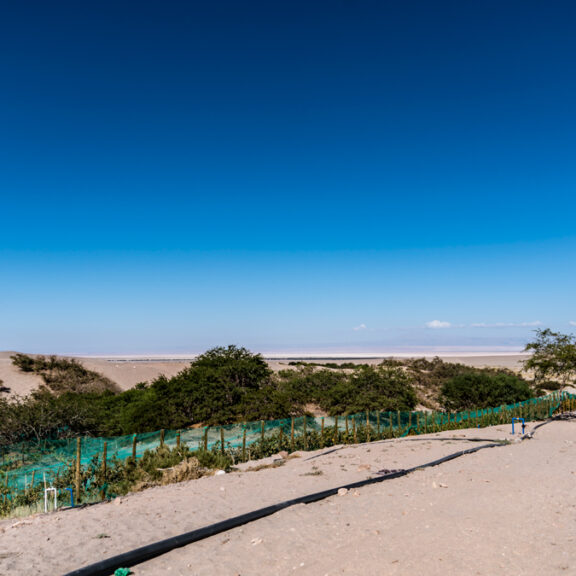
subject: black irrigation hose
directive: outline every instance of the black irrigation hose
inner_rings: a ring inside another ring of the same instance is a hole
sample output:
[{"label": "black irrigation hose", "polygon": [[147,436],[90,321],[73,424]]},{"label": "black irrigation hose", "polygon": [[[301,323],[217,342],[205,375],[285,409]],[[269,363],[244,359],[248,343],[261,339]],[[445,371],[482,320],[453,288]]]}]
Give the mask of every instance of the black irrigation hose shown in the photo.
[{"label": "black irrigation hose", "polygon": [[[417,437],[403,437],[399,438],[392,438],[369,442],[365,442],[352,445],[352,446],[361,446],[390,443],[396,440],[415,442],[422,441],[420,442],[429,441],[456,441],[461,442],[465,441],[470,442],[489,442],[505,444],[509,443],[509,441],[505,440],[482,438],[447,437],[428,438],[430,437],[423,438]],[[309,457],[304,459],[304,461],[309,461],[324,456],[351,446],[349,445],[342,445]]]},{"label": "black irrigation hose", "polygon": [[341,488],[350,490],[405,476],[412,472],[439,465],[467,454],[473,453],[483,449],[502,446],[507,444],[497,442],[461,451],[410,469],[393,471],[387,474],[289,500],[241,515],[204,527],[139,548],[112,557],[68,573],[63,576],[110,576],[119,567],[137,565],[176,549],[271,515],[282,510],[298,504],[307,504],[319,501],[337,494]]},{"label": "black irrigation hose", "polygon": [[[380,476],[286,501],[238,516],[136,549],[104,560],[66,574],[63,576],[110,576],[119,567],[137,565],[176,549],[271,515],[282,510],[297,504],[309,504],[336,495],[340,489],[353,489],[408,475],[412,472],[439,465],[467,454],[474,453],[486,448],[505,446],[509,442],[497,441],[492,441],[492,443],[458,452],[425,464],[404,470],[399,470]],[[522,437],[522,439],[531,438],[535,430],[554,421],[567,421],[576,419],[576,413],[568,413],[550,418],[534,427],[530,433]],[[432,440],[465,440],[477,442],[491,441],[479,438],[466,439],[456,438],[438,438]]]},{"label": "black irrigation hose", "polygon": [[530,436],[539,428],[552,422],[557,421],[567,421],[576,420],[576,413],[572,412],[569,413],[559,414],[544,421],[535,426],[530,434]]},{"label": "black irrigation hose", "polygon": [[388,439],[372,442],[369,444],[374,444],[392,442],[395,440],[399,440],[411,442],[445,441],[472,442],[489,442],[505,444],[509,442],[506,440],[483,438],[453,437],[424,437],[413,436],[409,437],[404,437],[392,439]]}]

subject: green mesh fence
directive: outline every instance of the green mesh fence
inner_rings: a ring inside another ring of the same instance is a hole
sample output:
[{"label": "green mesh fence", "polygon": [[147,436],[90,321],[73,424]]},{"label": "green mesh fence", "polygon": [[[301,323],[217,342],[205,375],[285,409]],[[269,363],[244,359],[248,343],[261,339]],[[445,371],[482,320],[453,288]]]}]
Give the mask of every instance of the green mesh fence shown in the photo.
[{"label": "green mesh fence", "polygon": [[[261,440],[275,434],[281,434],[288,438],[323,438],[328,434],[333,442],[354,442],[437,432],[452,429],[488,426],[498,424],[509,424],[514,416],[528,421],[541,420],[549,417],[564,405],[571,410],[576,409],[576,396],[566,393],[559,393],[510,405],[493,408],[454,413],[424,412],[370,412],[337,417],[299,417],[279,420],[175,431],[169,430],[118,437],[102,438],[85,437],[81,439],[81,465],[86,466],[96,457],[102,459],[106,443],[107,461],[112,463],[114,459],[125,460],[133,456],[141,457],[145,451],[157,448],[162,443],[173,447],[179,442],[193,450],[222,448],[224,438],[224,449],[248,449]],[[75,461],[77,452],[77,438],[58,440],[45,440],[38,442],[25,442],[0,448],[0,486],[11,487],[12,493],[25,490],[33,484],[50,483]]]}]

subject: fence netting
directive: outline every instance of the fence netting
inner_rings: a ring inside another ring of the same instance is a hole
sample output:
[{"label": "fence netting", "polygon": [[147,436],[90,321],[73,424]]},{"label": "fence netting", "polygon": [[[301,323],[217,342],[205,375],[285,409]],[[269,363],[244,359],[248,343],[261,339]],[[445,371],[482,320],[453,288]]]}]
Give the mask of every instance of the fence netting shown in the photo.
[{"label": "fence netting", "polygon": [[[366,441],[461,428],[479,427],[510,423],[512,417],[523,418],[526,422],[548,418],[561,408],[576,410],[576,396],[563,392],[504,406],[453,413],[424,411],[416,412],[368,412],[336,417],[321,417],[303,416],[278,420],[180,430],[167,430],[116,437],[81,437],[81,465],[86,465],[96,458],[102,460],[106,448],[106,460],[110,462],[141,457],[146,451],[155,449],[162,444],[172,447],[178,444],[194,450],[233,449],[245,449],[249,452],[251,447],[274,435],[283,435],[287,441],[311,437],[330,437],[333,443]],[[25,490],[39,483],[48,485],[77,459],[78,438],[31,441],[0,447],[0,485],[11,486],[13,491]]]}]

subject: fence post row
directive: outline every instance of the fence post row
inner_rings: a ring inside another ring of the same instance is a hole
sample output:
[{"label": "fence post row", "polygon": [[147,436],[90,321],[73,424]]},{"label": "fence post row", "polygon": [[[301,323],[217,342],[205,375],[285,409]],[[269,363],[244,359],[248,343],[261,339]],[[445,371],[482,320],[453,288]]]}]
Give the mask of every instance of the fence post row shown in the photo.
[{"label": "fence post row", "polygon": [[[385,413],[383,417],[388,417],[388,426],[381,422],[381,413],[376,411],[376,435],[374,435],[369,410],[365,414],[365,431],[363,427],[361,414],[344,415],[345,441],[372,440],[384,437],[392,438],[407,434],[416,434],[447,430],[474,426],[487,426],[509,422],[511,418],[523,418],[527,421],[546,419],[556,412],[562,413],[576,409],[576,395],[563,393],[532,399],[512,405],[503,405],[496,408],[470,410],[458,413],[419,412],[404,414],[399,411]],[[307,415],[302,416],[301,444],[305,450],[309,448],[323,447],[327,444],[340,442],[339,417],[335,415],[333,434],[327,433],[325,417],[315,422],[313,435],[309,433]],[[30,472],[32,480],[28,483],[29,476],[25,476],[24,487],[18,480],[14,470],[10,475],[6,469],[3,473],[4,494],[1,500],[5,503],[13,499],[18,491],[33,488],[36,480],[36,468]],[[85,457],[89,457],[88,444],[83,447],[83,440],[79,436],[76,440],[76,454],[73,471],[74,494],[76,502],[81,502],[83,498],[83,482],[82,451],[86,452]],[[102,446],[102,456],[101,469],[102,487],[100,493],[103,500],[106,495],[108,444],[105,440]],[[247,423],[242,424],[241,457],[245,462],[248,455]],[[297,444],[295,417],[290,418],[290,450],[294,451]],[[9,447],[2,446],[2,466],[13,466],[14,462]],[[14,447],[19,460],[30,460],[23,444]],[[225,427],[220,427],[220,450],[223,455],[226,451],[225,434]],[[136,462],[138,437],[135,433],[132,437],[132,460]],[[203,450],[208,451],[209,427],[205,426],[203,433]],[[266,421],[260,420],[260,442],[266,439]],[[280,423],[279,438],[279,446],[283,445],[284,423]],[[160,447],[165,445],[165,430],[160,430]],[[176,434],[176,447],[181,448],[181,434],[179,430]],[[349,418],[352,418],[352,429],[350,429]],[[60,474],[56,473],[56,485]],[[17,480],[10,483],[8,478]]]}]

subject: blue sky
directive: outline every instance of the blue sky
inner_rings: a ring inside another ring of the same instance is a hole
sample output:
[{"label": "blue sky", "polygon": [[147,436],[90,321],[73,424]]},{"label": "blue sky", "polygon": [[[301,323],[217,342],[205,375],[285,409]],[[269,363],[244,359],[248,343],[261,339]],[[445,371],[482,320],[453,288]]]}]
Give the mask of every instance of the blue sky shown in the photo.
[{"label": "blue sky", "polygon": [[240,344],[261,352],[303,351],[366,352],[422,348],[519,349],[540,326],[571,333],[575,324],[576,102],[576,6],[571,2],[292,1],[288,2],[20,2],[4,9],[0,27],[0,186],[2,213],[0,228],[0,349],[86,354],[200,352],[213,345]]}]

